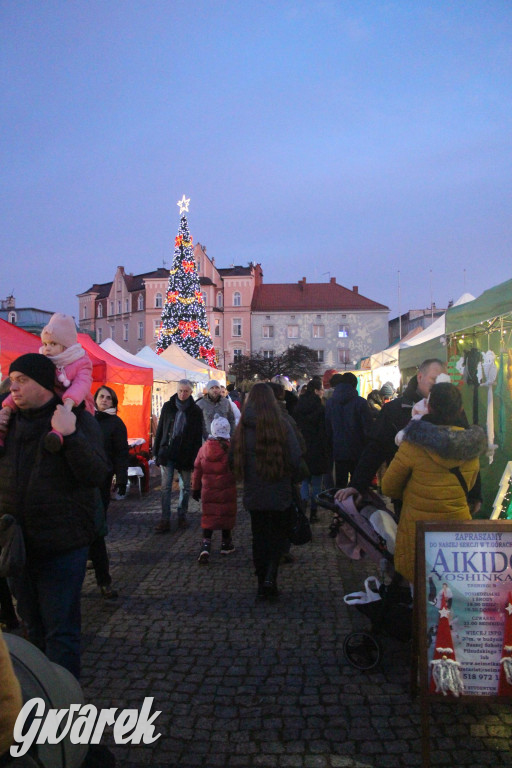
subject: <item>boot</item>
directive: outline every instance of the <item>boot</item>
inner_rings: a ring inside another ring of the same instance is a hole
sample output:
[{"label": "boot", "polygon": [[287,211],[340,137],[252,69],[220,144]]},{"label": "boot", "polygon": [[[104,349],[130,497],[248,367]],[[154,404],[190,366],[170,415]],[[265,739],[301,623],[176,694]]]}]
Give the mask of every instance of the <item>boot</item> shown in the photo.
[{"label": "boot", "polygon": [[277,598],[278,594],[277,583],[277,578],[278,564],[272,560],[268,565],[263,584],[263,589],[265,596],[269,599],[273,599]]}]

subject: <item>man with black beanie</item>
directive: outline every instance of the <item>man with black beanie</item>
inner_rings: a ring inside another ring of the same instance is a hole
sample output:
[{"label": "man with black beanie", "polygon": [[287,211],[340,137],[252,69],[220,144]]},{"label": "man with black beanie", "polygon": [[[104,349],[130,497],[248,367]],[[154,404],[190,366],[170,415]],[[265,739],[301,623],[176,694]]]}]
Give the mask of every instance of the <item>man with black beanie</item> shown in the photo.
[{"label": "man with black beanie", "polygon": [[[80,595],[85,572],[88,547],[95,535],[95,509],[100,502],[98,489],[104,481],[110,468],[104,452],[101,434],[95,419],[80,406],[68,412],[55,392],[55,366],[49,358],[41,354],[29,353],[19,357],[10,365],[11,393],[17,408],[9,423],[3,454],[0,458],[0,515],[9,514],[16,518],[23,531],[26,549],[26,564],[21,575],[9,578],[9,585],[17,601],[17,611],[26,625],[29,639],[47,654],[49,659],[65,667],[78,678],[80,669]],[[63,435],[62,451],[50,454],[43,446],[44,438],[52,427]],[[6,426],[7,414],[0,414],[0,424]]]}]

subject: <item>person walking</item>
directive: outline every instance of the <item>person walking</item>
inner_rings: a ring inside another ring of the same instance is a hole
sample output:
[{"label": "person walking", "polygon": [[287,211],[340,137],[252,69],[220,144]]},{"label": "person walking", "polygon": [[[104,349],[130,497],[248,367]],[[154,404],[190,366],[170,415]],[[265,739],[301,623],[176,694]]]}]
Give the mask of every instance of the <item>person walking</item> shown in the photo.
[{"label": "person walking", "polygon": [[[17,358],[10,364],[11,391],[16,407],[6,437],[4,454],[0,459],[0,514],[11,514],[21,524],[26,546],[26,563],[21,575],[9,578],[9,585],[16,600],[18,614],[25,623],[29,640],[39,647],[51,660],[63,666],[79,679],[80,671],[80,635],[81,629],[80,598],[85,572],[88,548],[95,536],[95,513],[99,488],[103,486],[110,471],[110,466],[105,454],[100,429],[93,416],[82,407],[68,411],[54,391],[56,368],[50,358],[36,353],[28,353]],[[53,453],[44,449],[45,437],[51,429],[57,430],[63,437],[61,450]]]},{"label": "person walking", "polygon": [[252,388],[244,404],[242,416],[233,438],[231,454],[235,477],[243,482],[243,503],[251,516],[253,560],[258,581],[258,598],[274,599],[278,596],[277,579],[280,558],[291,526],[292,485],[300,468],[301,450],[292,428],[283,418],[271,388],[266,383],[257,383]]},{"label": "person walking", "polygon": [[210,436],[200,449],[195,461],[192,482],[192,495],[195,500],[202,502],[202,512],[201,523],[203,539],[198,560],[199,564],[208,564],[210,557],[213,530],[222,530],[221,555],[228,555],[235,551],[232,536],[232,530],[235,526],[237,507],[237,495],[235,479],[228,462],[228,454],[230,446],[230,426],[228,420],[216,415],[212,422]]},{"label": "person walking", "polygon": [[305,393],[299,397],[294,413],[295,420],[305,442],[306,450],[305,460],[310,472],[309,477],[303,480],[301,486],[301,497],[305,505],[310,503],[310,522],[315,522],[317,518],[317,505],[316,498],[322,490],[323,475],[329,472],[332,466],[332,462],[327,437],[325,414],[325,408],[322,398],[324,389],[320,378],[314,378],[307,383]]},{"label": "person walking", "polygon": [[433,386],[430,395],[427,414],[419,420],[412,420],[405,429],[401,445],[383,477],[382,490],[387,496],[404,500],[398,526],[394,558],[395,569],[410,582],[414,583],[415,544],[416,522],[421,520],[440,521],[462,521],[471,519],[467,495],[475,483],[479,472],[479,457],[487,449],[487,440],[484,430],[476,425],[464,430],[460,390],[450,383],[440,383]]},{"label": "person walking", "polygon": [[115,486],[118,494],[122,496],[126,493],[128,478],[129,452],[127,431],[124,423],[117,414],[118,398],[114,390],[104,385],[95,392],[94,399],[96,410],[95,417],[102,434],[106,455],[110,462],[112,469],[101,489],[102,513],[98,534],[89,547],[89,557],[94,567],[96,580],[104,599],[114,599],[118,597],[117,591],[112,588],[112,579],[109,568],[109,560],[105,540],[105,536],[107,532],[107,511],[110,503],[113,475],[116,479]]},{"label": "person walking", "polygon": [[328,443],[334,460],[336,481],[337,487],[341,488],[346,487],[348,478],[352,475],[368,439],[372,423],[372,419],[370,407],[366,399],[359,396],[357,392],[357,376],[347,371],[341,377],[326,405],[326,426]]},{"label": "person walking", "polygon": [[197,401],[197,405],[201,410],[203,414],[203,437],[206,441],[211,431],[211,424],[215,415],[217,414],[227,419],[230,425],[230,435],[232,436],[235,426],[235,419],[230,400],[221,394],[221,385],[219,381],[212,379],[205,386],[206,391],[202,398]]},{"label": "person walking", "polygon": [[175,469],[178,473],[180,490],[178,506],[178,526],[184,528],[188,525],[186,517],[188,509],[191,475],[196,457],[202,442],[203,413],[192,397],[193,385],[188,379],[178,381],[177,392],[163,406],[158,424],[153,447],[153,452],[156,463],[161,469],[162,478],[161,491],[161,518],[155,529],[155,533],[162,534],[170,532],[172,485]]},{"label": "person walking", "polygon": [[[419,367],[416,375],[412,377],[401,396],[396,398],[383,406],[371,431],[369,438],[350,479],[350,486],[341,488],[334,497],[341,502],[353,494],[357,505],[361,501],[362,494],[370,487],[378,469],[385,462],[388,466],[397,450],[395,439],[397,433],[407,425],[411,418],[413,406],[428,396],[439,374],[443,373],[445,366],[440,359],[427,359]],[[399,512],[400,503],[394,506]]]}]

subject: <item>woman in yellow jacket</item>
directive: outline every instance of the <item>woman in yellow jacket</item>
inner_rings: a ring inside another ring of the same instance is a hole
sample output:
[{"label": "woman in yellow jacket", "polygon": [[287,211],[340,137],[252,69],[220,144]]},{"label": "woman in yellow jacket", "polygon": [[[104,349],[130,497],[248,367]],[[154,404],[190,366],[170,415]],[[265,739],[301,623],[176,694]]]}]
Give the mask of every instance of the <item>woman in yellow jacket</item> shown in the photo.
[{"label": "woman in yellow jacket", "polygon": [[[403,440],[382,481],[382,492],[389,497],[404,499],[397,534],[394,561],[396,571],[411,582],[414,582],[414,572],[416,521],[471,520],[466,494],[475,484],[479,470],[479,456],[485,451],[487,443],[484,431],[477,425],[465,430],[461,425],[462,403],[459,390],[450,383],[441,383],[433,386],[428,403],[429,413],[419,420],[411,421],[404,431]],[[466,485],[466,490],[453,470],[458,470]]]}]

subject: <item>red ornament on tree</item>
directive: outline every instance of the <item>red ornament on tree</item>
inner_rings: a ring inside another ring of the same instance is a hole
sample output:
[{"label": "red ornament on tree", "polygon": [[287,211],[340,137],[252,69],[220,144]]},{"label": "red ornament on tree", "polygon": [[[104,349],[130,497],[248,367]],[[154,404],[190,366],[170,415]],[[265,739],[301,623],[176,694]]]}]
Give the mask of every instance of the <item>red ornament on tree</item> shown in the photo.
[{"label": "red ornament on tree", "polygon": [[192,261],[188,261],[184,260],[183,262],[182,260],[182,266],[185,272],[186,273],[190,273],[194,271],[195,263],[192,259]]},{"label": "red ornament on tree", "polygon": [[171,303],[175,303],[179,295],[180,294],[176,291],[169,291],[167,295],[168,302]]},{"label": "red ornament on tree", "polygon": [[183,338],[187,338],[187,336],[193,337],[198,336],[196,332],[198,328],[198,321],[179,321],[179,329],[182,333]]}]

